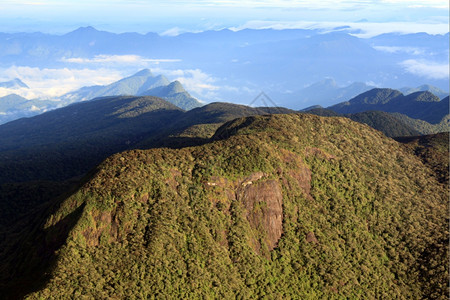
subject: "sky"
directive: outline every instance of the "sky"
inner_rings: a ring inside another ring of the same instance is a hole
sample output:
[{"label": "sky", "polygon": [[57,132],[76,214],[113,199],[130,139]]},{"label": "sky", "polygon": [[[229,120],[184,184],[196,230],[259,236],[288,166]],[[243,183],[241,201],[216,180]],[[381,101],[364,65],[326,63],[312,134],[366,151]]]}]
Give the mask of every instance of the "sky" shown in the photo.
[{"label": "sky", "polygon": [[[83,26],[92,26],[98,29],[117,33],[126,32],[136,32],[141,33],[156,32],[162,35],[175,35],[185,32],[195,32],[228,28],[235,30],[250,28],[256,29],[267,28],[282,29],[287,28],[330,29],[345,25],[353,28],[359,37],[371,37],[382,33],[395,31],[403,33],[426,32],[432,34],[446,34],[449,30],[449,0],[345,0],[341,1],[329,0],[257,0],[198,0],[194,1],[172,0],[0,0],[0,32],[41,32],[55,34],[64,34]],[[115,67],[88,69],[41,69],[23,66],[12,66],[5,69],[0,69],[0,79],[7,80],[16,77],[24,79],[34,89],[24,92],[23,96],[28,98],[39,97],[43,95],[56,96],[82,86],[96,84],[108,84],[128,74]],[[216,91],[215,78],[196,69],[182,70],[155,69],[154,62],[140,58],[128,57],[113,57],[115,63],[134,64],[136,68],[150,67],[156,73],[164,73],[172,80],[176,79],[200,97],[208,98],[208,94]],[[448,77],[448,61],[437,65],[427,62],[405,61],[405,68],[411,73],[423,72],[426,68],[428,73],[441,76]],[[97,57],[95,63],[107,66],[109,57]],[[0,89],[0,97],[9,93]]]},{"label": "sky", "polygon": [[260,27],[291,27],[320,26],[326,24],[352,23],[352,26],[366,28],[370,24],[396,23],[414,26],[408,30],[419,30],[420,26],[429,33],[441,33],[448,30],[449,16],[449,4],[447,0],[422,0],[418,1],[394,0],[345,0],[341,1],[329,0],[314,1],[308,0],[260,0],[256,1],[228,0],[201,0],[191,1],[175,0],[157,1],[139,0],[1,0],[0,5],[0,32],[39,31],[50,33],[65,33],[81,26],[93,26],[98,29],[116,32],[132,31],[141,33],[156,32],[163,34],[175,34],[187,31],[201,31],[209,29]]}]

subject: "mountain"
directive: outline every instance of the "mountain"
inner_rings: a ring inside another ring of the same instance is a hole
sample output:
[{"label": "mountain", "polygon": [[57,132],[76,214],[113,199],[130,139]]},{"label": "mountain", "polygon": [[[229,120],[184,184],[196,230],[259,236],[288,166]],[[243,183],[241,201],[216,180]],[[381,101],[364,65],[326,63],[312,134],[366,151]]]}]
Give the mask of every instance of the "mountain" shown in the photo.
[{"label": "mountain", "polygon": [[[185,112],[160,98],[150,97],[121,96],[100,98],[95,100],[77,103],[63,108],[54,110],[32,118],[17,120],[0,126],[0,184],[11,182],[24,182],[38,180],[62,181],[82,175],[106,157],[119,151],[136,148],[168,147],[175,148],[205,144],[222,124],[233,119],[247,116],[280,113],[293,113],[294,111],[285,108],[269,107],[252,108],[247,106],[225,103],[213,103]],[[415,126],[389,114],[380,112],[366,112],[344,115],[349,118],[367,124],[389,136],[415,135],[430,132],[431,128],[448,128],[448,124],[432,125],[425,122]],[[335,116],[340,115],[330,110],[321,109],[327,113],[321,113],[316,110],[307,111],[318,115]],[[178,84],[174,83],[172,89],[176,94],[182,90]],[[127,112],[127,117],[118,112]],[[420,128],[428,128],[427,132]]]},{"label": "mountain", "polygon": [[449,114],[449,102],[448,97],[441,101],[438,97],[427,91],[423,92],[416,92],[405,96],[399,90],[376,88],[359,95],[347,101],[332,106],[328,108],[341,114],[361,112],[372,110],[376,110],[388,112],[396,112],[404,114],[415,119],[420,119],[435,124],[439,123],[445,116]]},{"label": "mountain", "polygon": [[156,96],[164,99],[183,109],[191,109],[202,105],[199,101],[190,95],[182,86],[180,82],[176,81],[171,83],[166,77],[162,75],[154,76],[149,69],[144,69],[135,74],[105,86],[95,86],[83,87],[75,91],[67,93],[57,99],[47,100],[36,99],[28,100],[16,94],[12,94],[4,97],[0,97],[0,124],[6,123],[24,117],[31,117],[42,113],[51,110],[66,106],[70,104],[102,97],[113,96],[131,95],[140,96]]},{"label": "mountain", "polygon": [[[256,108],[226,103],[215,103],[184,112],[164,100],[151,97],[110,97],[76,104],[38,116],[13,122],[0,127],[0,202],[0,228],[13,223],[37,207],[77,185],[80,177],[109,155],[127,149],[165,147],[177,148],[204,144],[209,141],[214,132],[225,122],[239,117],[272,113],[292,113],[293,111],[281,108]],[[127,118],[117,115],[118,111],[127,112]]]},{"label": "mountain", "polygon": [[449,180],[449,131],[435,134],[409,137],[399,137],[395,139],[405,145],[409,152],[414,154],[420,158],[422,162],[434,171],[438,180],[442,183],[448,186]]},{"label": "mountain", "polygon": [[173,104],[183,109],[188,110],[201,106],[200,102],[191,96],[184,88],[179,81],[174,81],[169,84],[165,85],[157,86],[149,89],[143,92],[137,93],[142,96],[145,95],[149,95],[153,96],[160,97]]},{"label": "mountain", "polygon": [[239,105],[230,103],[215,102],[186,112],[174,125],[167,134],[165,138],[160,138],[143,141],[140,146],[144,148],[165,147],[178,148],[193,145],[202,144],[209,141],[219,127],[224,123],[234,119],[248,116],[285,113],[283,114],[295,113],[295,111],[281,107],[251,107],[243,105]]},{"label": "mountain", "polygon": [[322,106],[328,106],[340,102],[348,100],[364,92],[374,88],[375,87],[359,82],[354,82],[348,86],[342,87],[338,86],[334,79],[328,78],[313,84],[297,91],[292,92],[288,94],[281,94],[278,100],[286,105],[286,106],[299,109],[304,103],[321,103]]},{"label": "mountain", "polygon": [[434,86],[430,85],[422,85],[415,88],[406,87],[399,89],[404,95],[408,95],[416,92],[423,91],[428,91],[435,95],[441,99],[446,98],[444,97],[449,96],[449,93],[442,90]]},{"label": "mountain", "polygon": [[411,126],[405,123],[401,120],[389,113],[381,111],[366,111],[368,112],[363,112],[351,114],[345,114],[344,116],[349,118],[357,122],[366,124],[373,128],[383,132],[386,136],[390,137],[411,136],[417,136],[421,133]]},{"label": "mountain", "polygon": [[294,112],[283,108],[255,108],[239,105],[223,103],[214,103],[186,112],[163,99],[151,96],[117,96],[93,99],[95,100],[77,103],[30,118],[17,120],[0,126],[0,183],[22,182],[40,180],[62,181],[85,174],[90,169],[107,157],[117,152],[132,148],[150,148],[163,145],[173,147],[183,145],[200,143],[212,136],[217,128],[225,122],[239,117],[271,113]]},{"label": "mountain", "polygon": [[23,88],[29,89],[28,85],[27,85],[22,81],[19,78],[15,78],[15,79],[8,81],[4,82],[0,82],[0,88],[16,89]]},{"label": "mountain", "polygon": [[109,298],[151,297],[162,298],[293,298],[316,299],[345,298],[439,298],[448,296],[448,188],[436,180],[432,171],[400,144],[365,125],[343,118],[326,118],[305,114],[275,114],[242,118],[228,122],[218,129],[211,142],[201,146],[176,149],[133,150],[114,155],[103,162],[85,178],[79,187],[41,207],[2,233],[0,252],[0,292],[7,297],[27,296],[31,299],[68,297]]},{"label": "mountain", "polygon": [[[232,101],[248,103],[261,91],[280,98],[278,105],[297,109],[317,104],[327,106],[354,98],[355,93],[346,94],[330,103],[330,97],[321,98],[324,102],[302,103],[302,94],[298,92],[311,83],[319,82],[325,78],[334,78],[342,84],[356,82],[373,83],[383,87],[421,86],[427,77],[427,83],[448,91],[448,77],[434,74],[432,69],[415,70],[412,66],[418,63],[427,62],[438,65],[448,60],[448,34],[443,35],[419,34],[414,35],[391,34],[370,38],[360,38],[349,28],[337,28],[325,33],[320,29],[300,30],[278,30],[268,29],[222,30],[180,34],[176,36],[160,35],[151,32],[144,34],[130,32],[119,34],[97,30],[91,27],[84,27],[63,35],[36,33],[0,33],[0,67],[7,69],[16,66],[28,66],[40,74],[44,74],[44,70],[52,69],[73,71],[77,81],[81,70],[97,70],[106,76],[105,70],[111,69],[118,73],[125,73],[142,60],[159,62],[159,68],[179,72],[181,78],[188,79],[195,72],[197,77],[214,79],[214,84],[190,91],[192,96],[207,102],[220,101]],[[51,76],[50,86],[62,79]],[[286,91],[291,91],[295,97],[291,97]],[[130,57],[136,61],[128,61]]]},{"label": "mountain", "polygon": [[118,81],[105,86],[98,86],[84,87],[76,91],[65,94],[59,99],[66,104],[82,101],[89,100],[100,97],[111,96],[120,96],[125,95],[140,96],[144,95],[161,97],[183,109],[191,109],[202,105],[197,100],[189,95],[184,89],[178,81],[170,83],[168,79],[162,75],[154,76],[149,69],[144,69],[133,75],[122,79]]},{"label": "mountain", "polygon": [[46,110],[55,106],[55,101],[32,99],[34,100],[29,100],[25,98],[15,94],[11,94],[0,98],[0,125],[20,118],[26,117],[30,117],[41,113],[46,111]]},{"label": "mountain", "polygon": [[418,119],[414,119],[407,116],[403,114],[397,113],[391,113],[393,116],[401,121],[405,124],[417,131],[421,134],[424,135],[434,134],[442,132],[450,132],[450,115],[446,115],[439,123],[435,124],[431,124],[425,121]]},{"label": "mountain", "polygon": [[0,183],[37,180],[47,180],[62,181],[85,173],[108,156],[120,151],[127,149],[145,137],[156,134],[162,129],[183,114],[183,110],[162,99],[148,96],[144,97],[123,96],[100,98],[95,100],[77,103],[30,118],[16,120],[0,126]]},{"label": "mountain", "polygon": [[[417,127],[412,124],[415,120],[410,118],[411,121],[407,123],[402,119],[393,114],[380,111],[368,111],[350,114],[340,114],[330,109],[320,108],[312,108],[303,112],[326,117],[338,117],[336,116],[346,117],[357,122],[366,124],[373,128],[382,132],[388,137],[411,136],[422,134],[423,133],[415,128]],[[422,120],[416,120],[419,121],[432,127],[434,126]]]},{"label": "mountain", "polygon": [[3,97],[0,97],[0,112],[5,113],[10,112],[21,109],[21,107],[26,106],[27,103],[29,103],[29,100],[25,98],[15,94],[11,94]]}]

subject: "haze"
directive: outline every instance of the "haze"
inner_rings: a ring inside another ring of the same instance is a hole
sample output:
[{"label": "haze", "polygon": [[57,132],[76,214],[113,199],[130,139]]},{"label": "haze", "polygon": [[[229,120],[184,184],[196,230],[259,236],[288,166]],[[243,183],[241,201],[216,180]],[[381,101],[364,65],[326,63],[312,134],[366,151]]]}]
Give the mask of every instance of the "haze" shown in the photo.
[{"label": "haze", "polygon": [[[56,99],[83,86],[106,85],[147,68],[155,74],[163,74],[170,80],[179,80],[190,94],[204,102],[223,101],[248,104],[262,91],[271,96],[277,104],[297,108],[316,104],[331,105],[319,99],[296,99],[305,88],[321,82],[343,88],[356,82],[368,87],[412,88],[425,84],[430,84],[448,92],[449,68],[448,28],[449,24],[449,5],[447,0],[417,1],[390,0],[342,1],[205,1],[113,1],[33,1],[24,1],[1,1],[0,6],[0,33],[4,33],[0,57],[0,82],[19,78],[29,87],[12,90],[0,87],[0,97],[15,93],[28,99]],[[244,29],[277,29],[263,38],[255,31],[244,31]],[[142,48],[127,45],[145,40]],[[117,35],[125,32],[139,33],[132,35]],[[39,31],[45,35],[29,35]],[[287,31],[287,29],[300,29],[305,31]],[[212,29],[210,34],[198,34]],[[160,36],[153,39],[153,32]],[[190,32],[198,35],[182,35]]]}]

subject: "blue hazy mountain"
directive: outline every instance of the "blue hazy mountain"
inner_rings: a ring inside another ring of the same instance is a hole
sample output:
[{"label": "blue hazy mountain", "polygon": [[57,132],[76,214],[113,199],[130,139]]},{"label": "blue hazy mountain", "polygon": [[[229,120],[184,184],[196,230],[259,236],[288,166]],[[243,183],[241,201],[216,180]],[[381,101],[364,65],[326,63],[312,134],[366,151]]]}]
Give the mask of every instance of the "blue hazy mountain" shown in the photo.
[{"label": "blue hazy mountain", "polygon": [[108,96],[118,96],[129,95],[136,96],[140,95],[155,96],[162,98],[183,109],[190,109],[201,106],[200,102],[189,94],[183,87],[180,82],[176,81],[171,83],[164,75],[160,75],[154,76],[149,69],[144,69],[133,75],[104,86],[97,86],[83,87],[78,90],[63,95],[60,99],[66,105],[71,103],[89,100],[96,98]]},{"label": "blue hazy mountain", "polygon": [[24,88],[29,89],[28,85],[26,85],[23,81],[18,78],[15,78],[12,80],[1,82],[0,83],[0,88],[17,89]]},{"label": "blue hazy mountain", "polygon": [[136,95],[146,91],[147,90],[160,86],[167,86],[170,82],[167,78],[162,75],[154,76],[150,70],[144,69],[133,75],[112,83],[108,85],[102,86],[101,85],[84,87],[76,91],[67,94],[61,97],[61,100],[65,102],[76,102],[88,100],[99,97],[119,95]]},{"label": "blue hazy mountain", "polygon": [[355,82],[347,86],[342,87],[338,85],[334,79],[328,78],[299,90],[279,95],[279,101],[294,109],[304,108],[304,103],[319,103],[323,106],[329,106],[344,101],[346,101],[364,92],[374,88],[375,87],[361,82]]},{"label": "blue hazy mountain", "polygon": [[426,85],[422,85],[415,88],[408,87],[400,88],[399,91],[401,91],[404,95],[408,95],[416,92],[423,91],[428,91],[432,93],[441,99],[442,99],[448,96],[450,94],[447,92],[443,91],[443,90],[431,85],[425,84]]},{"label": "blue hazy mountain", "polygon": [[194,98],[187,92],[179,81],[175,81],[165,85],[160,85],[149,89],[143,92],[138,93],[138,95],[145,96],[154,96],[162,98],[171,103],[183,109],[187,110],[202,106],[198,100]]},{"label": "blue hazy mountain", "polygon": [[0,98],[0,125],[8,122],[14,120],[24,117],[30,117],[42,113],[51,108],[55,106],[55,102],[47,100],[39,100],[37,99],[29,100],[16,94],[11,94]]}]

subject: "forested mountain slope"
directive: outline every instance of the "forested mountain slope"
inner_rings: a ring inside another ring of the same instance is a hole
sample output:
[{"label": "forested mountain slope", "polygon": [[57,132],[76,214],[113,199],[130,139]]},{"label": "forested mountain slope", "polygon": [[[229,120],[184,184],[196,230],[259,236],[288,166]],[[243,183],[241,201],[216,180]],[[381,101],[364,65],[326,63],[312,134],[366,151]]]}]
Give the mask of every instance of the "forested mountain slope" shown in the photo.
[{"label": "forested mountain slope", "polygon": [[217,130],[212,142],[201,146],[178,149],[133,150],[113,155],[88,176],[78,189],[31,216],[1,236],[7,241],[0,250],[2,292],[6,296],[29,292],[27,299],[70,297],[109,298],[149,297],[198,298],[373,298],[439,298],[448,296],[448,189],[436,180],[433,172],[401,145],[369,127],[344,118],[327,118],[304,114],[290,114],[247,117],[228,122]]}]

